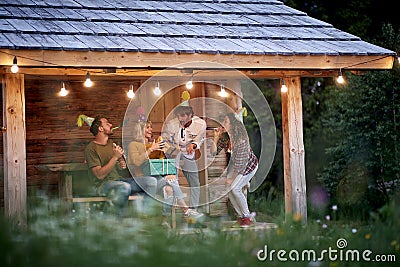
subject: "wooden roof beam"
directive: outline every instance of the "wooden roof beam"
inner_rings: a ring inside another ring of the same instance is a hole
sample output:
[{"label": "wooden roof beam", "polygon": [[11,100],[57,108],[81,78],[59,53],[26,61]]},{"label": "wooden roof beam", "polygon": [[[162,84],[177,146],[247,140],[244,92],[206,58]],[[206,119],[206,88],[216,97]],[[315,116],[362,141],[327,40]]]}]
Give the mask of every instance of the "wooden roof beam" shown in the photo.
[{"label": "wooden roof beam", "polygon": [[306,55],[302,56],[282,55],[255,55],[233,54],[199,54],[157,53],[127,52],[63,51],[41,50],[0,50],[4,53],[0,60],[0,66],[11,66],[14,56],[17,56],[19,66],[62,68],[94,68],[107,69],[112,68],[121,69],[125,68],[130,69],[162,69],[189,62],[207,61],[225,65],[232,68],[241,69],[291,70],[323,70],[346,69],[358,70],[379,69],[391,69],[395,58],[394,56],[382,56],[364,55],[356,56],[336,55],[332,56],[326,55]]},{"label": "wooden roof beam", "polygon": [[[25,79],[30,79],[30,76],[37,76],[36,79],[40,76],[46,77],[51,76],[58,79],[63,80],[73,79],[75,77],[82,77],[83,80],[88,70],[91,74],[91,76],[95,76],[101,79],[108,79],[125,80],[129,78],[140,80],[147,79],[152,76],[157,75],[168,77],[183,77],[183,78],[191,76],[191,74],[185,74],[179,71],[164,71],[160,74],[162,70],[130,69],[118,69],[114,72],[108,72],[104,69],[86,69],[64,68],[44,68],[20,67],[19,72],[26,75]],[[284,77],[334,77],[338,75],[338,70],[253,70],[241,70],[242,74],[252,79],[260,79],[267,78],[276,79]],[[215,76],[221,79],[237,76],[237,72],[228,71],[224,72],[220,72]],[[205,77],[209,77],[206,71],[203,75],[201,71],[195,72],[198,80]],[[363,75],[366,71],[355,70],[350,71],[356,75]],[[0,73],[5,74],[11,72],[6,68],[0,69]]]}]

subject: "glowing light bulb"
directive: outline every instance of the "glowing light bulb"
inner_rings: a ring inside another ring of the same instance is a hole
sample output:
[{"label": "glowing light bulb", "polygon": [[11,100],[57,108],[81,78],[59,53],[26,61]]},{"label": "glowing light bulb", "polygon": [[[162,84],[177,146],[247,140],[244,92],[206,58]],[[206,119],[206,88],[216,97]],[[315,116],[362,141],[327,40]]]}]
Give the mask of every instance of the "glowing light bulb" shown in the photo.
[{"label": "glowing light bulb", "polygon": [[157,80],[156,85],[154,91],[153,91],[156,96],[157,96],[161,95],[161,91],[160,88],[159,83]]},{"label": "glowing light bulb", "polygon": [[188,89],[192,89],[193,87],[193,83],[191,78],[186,84],[186,88]]},{"label": "glowing light bulb", "polygon": [[66,90],[64,82],[63,81],[61,89],[59,93],[59,95],[62,97],[64,97],[69,94],[68,90]]},{"label": "glowing light bulb", "polygon": [[13,60],[13,66],[11,68],[11,72],[13,73],[17,73],[19,69],[19,68],[17,64],[17,57],[15,56]]},{"label": "glowing light bulb", "polygon": [[221,84],[221,91],[220,89],[219,95],[220,97],[224,97],[224,98],[228,96],[228,94],[225,89],[223,84]]},{"label": "glowing light bulb", "polygon": [[94,84],[93,83],[91,80],[90,74],[91,73],[87,72],[86,79],[84,83],[84,86],[86,87],[90,87]]},{"label": "glowing light bulb", "polygon": [[127,93],[128,98],[132,99],[133,97],[134,99],[135,94],[133,89],[133,85],[131,83],[129,91]]},{"label": "glowing light bulb", "polygon": [[343,84],[344,83],[344,79],[342,75],[342,71],[340,70],[339,69],[339,74],[337,78],[337,82],[340,84]]},{"label": "glowing light bulb", "polygon": [[282,93],[286,93],[288,90],[287,85],[286,87],[285,83],[283,79],[281,80],[282,82],[281,87],[281,91]]}]

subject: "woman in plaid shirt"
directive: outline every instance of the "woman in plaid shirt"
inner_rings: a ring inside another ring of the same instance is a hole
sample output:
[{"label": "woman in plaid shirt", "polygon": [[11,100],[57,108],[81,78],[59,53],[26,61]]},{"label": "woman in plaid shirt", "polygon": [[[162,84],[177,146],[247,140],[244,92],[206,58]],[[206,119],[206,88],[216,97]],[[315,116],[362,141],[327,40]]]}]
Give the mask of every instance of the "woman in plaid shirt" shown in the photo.
[{"label": "woman in plaid shirt", "polygon": [[[232,151],[228,169],[227,185],[230,185],[230,192],[228,193],[228,197],[236,212],[238,217],[238,224],[242,227],[250,227],[255,221],[251,214],[247,203],[247,199],[242,189],[247,185],[258,169],[258,160],[250,146],[246,130],[243,124],[236,118],[236,114],[230,113],[226,115],[222,124],[225,130],[228,132],[229,138],[219,138],[217,142],[216,138],[216,147],[213,147],[213,151],[218,153],[223,149],[227,150],[231,149]],[[222,131],[217,130],[218,137],[222,137]]]}]

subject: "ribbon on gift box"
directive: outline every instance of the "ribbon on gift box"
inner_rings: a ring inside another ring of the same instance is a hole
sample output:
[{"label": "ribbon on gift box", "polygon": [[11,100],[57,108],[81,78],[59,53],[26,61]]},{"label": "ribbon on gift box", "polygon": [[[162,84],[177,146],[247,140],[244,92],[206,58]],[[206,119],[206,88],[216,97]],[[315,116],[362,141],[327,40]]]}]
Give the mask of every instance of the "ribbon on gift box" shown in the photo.
[{"label": "ribbon on gift box", "polygon": [[[174,159],[150,159],[148,163],[148,172],[146,169],[145,174],[148,175],[163,175],[176,174],[176,170],[175,161]],[[172,164],[174,166],[169,167],[168,164]]]}]

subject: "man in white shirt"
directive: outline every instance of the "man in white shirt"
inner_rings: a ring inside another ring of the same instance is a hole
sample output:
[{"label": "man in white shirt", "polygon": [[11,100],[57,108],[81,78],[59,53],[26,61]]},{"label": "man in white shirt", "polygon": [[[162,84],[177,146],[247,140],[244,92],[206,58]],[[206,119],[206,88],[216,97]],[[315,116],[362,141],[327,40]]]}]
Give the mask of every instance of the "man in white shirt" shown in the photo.
[{"label": "man in white shirt", "polygon": [[190,188],[190,207],[196,210],[199,204],[200,192],[200,184],[197,165],[195,159],[195,150],[200,148],[204,141],[206,130],[206,122],[194,114],[192,107],[187,105],[180,105],[174,109],[175,118],[170,121],[163,129],[163,137],[170,143],[170,147],[167,153],[171,155],[177,155],[177,166],[180,160],[180,166],[189,184]]}]

